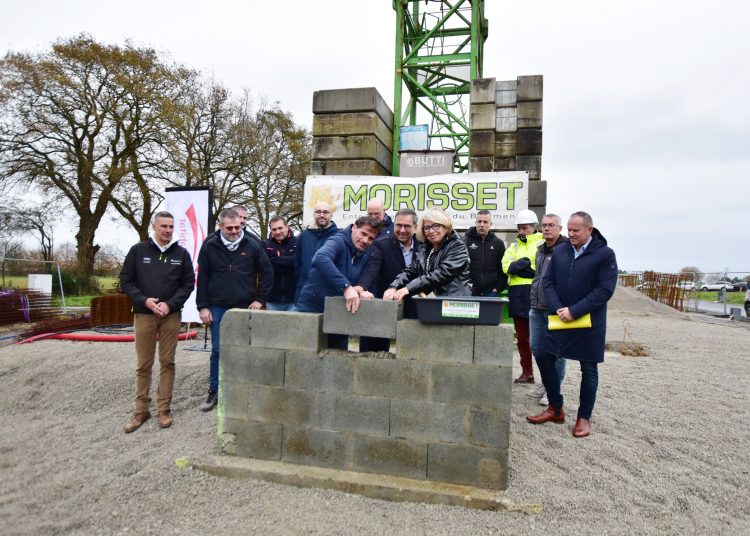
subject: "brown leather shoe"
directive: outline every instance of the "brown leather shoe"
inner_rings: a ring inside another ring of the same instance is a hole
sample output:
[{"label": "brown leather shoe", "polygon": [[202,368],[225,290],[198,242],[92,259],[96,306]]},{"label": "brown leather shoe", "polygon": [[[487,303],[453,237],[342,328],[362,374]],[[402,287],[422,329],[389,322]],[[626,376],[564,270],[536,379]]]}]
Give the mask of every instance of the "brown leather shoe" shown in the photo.
[{"label": "brown leather shoe", "polygon": [[132,418],[127,422],[123,429],[125,433],[132,433],[143,425],[150,417],[150,412],[146,411],[147,412],[136,412]]},{"label": "brown leather shoe", "polygon": [[590,435],[590,420],[584,418],[578,417],[575,425],[573,429],[572,435],[577,438],[585,437]]},{"label": "brown leather shoe", "polygon": [[171,415],[171,410],[166,410],[164,411],[160,411],[158,415],[158,423],[161,428],[166,428],[170,427],[173,423],[173,419]]},{"label": "brown leather shoe", "polygon": [[533,384],[534,382],[534,378],[533,374],[521,374],[519,377],[514,380],[514,383],[529,383]]},{"label": "brown leather shoe", "polygon": [[533,416],[527,416],[526,419],[529,423],[536,424],[542,424],[548,422],[559,423],[563,423],[565,419],[564,409],[560,407],[559,412],[551,405],[540,414]]}]

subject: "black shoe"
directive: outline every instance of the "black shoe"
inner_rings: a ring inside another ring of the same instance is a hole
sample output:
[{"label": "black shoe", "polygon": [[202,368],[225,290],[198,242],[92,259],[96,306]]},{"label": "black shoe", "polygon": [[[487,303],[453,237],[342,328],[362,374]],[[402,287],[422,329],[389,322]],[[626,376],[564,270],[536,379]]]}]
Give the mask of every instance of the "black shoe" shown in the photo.
[{"label": "black shoe", "polygon": [[216,406],[217,402],[217,393],[213,391],[209,391],[206,401],[199,407],[200,411],[207,412],[212,410]]}]

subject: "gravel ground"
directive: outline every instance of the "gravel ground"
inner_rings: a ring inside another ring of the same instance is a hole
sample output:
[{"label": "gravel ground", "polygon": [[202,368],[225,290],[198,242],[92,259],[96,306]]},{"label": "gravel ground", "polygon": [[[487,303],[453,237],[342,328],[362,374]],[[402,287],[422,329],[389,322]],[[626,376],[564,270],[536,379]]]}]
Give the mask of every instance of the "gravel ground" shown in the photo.
[{"label": "gravel ground", "polygon": [[154,419],[129,436],[120,430],[132,411],[134,350],[130,344],[48,341],[0,348],[0,401],[2,408],[0,443],[0,517],[3,534],[300,534],[490,534],[545,531],[566,534],[750,534],[750,417],[740,409],[746,404],[750,367],[747,348],[750,334],[747,324],[738,325],[725,321],[704,322],[698,315],[683,315],[649,300],[631,289],[618,289],[609,311],[609,340],[621,341],[627,325],[631,339],[648,347],[649,357],[625,357],[610,352],[601,368],[599,394],[589,439],[571,438],[580,376],[576,362],[571,363],[564,388],[570,417],[565,425],[528,426],[523,417],[542,408],[526,394],[528,386],[514,386],[508,498],[521,503],[543,503],[544,511],[537,515],[485,512],[453,507],[385,502],[331,491],[295,488],[258,481],[225,479],[175,467],[174,460],[182,456],[209,457],[217,453],[215,414],[198,412],[207,385],[207,354],[185,350],[196,342],[180,343],[174,405],[175,425],[170,429],[160,430]]}]

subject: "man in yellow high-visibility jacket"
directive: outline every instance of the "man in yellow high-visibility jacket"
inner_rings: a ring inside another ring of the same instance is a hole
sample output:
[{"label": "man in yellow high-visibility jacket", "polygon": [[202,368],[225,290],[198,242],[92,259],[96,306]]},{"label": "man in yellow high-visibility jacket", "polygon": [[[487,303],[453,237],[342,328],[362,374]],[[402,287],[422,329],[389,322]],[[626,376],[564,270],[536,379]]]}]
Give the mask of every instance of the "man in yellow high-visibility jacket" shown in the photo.
[{"label": "man in yellow high-visibility jacket", "polygon": [[534,383],[534,379],[529,327],[530,295],[531,284],[535,274],[535,259],[538,246],[544,239],[542,233],[536,231],[538,220],[537,216],[533,211],[526,209],[519,212],[516,218],[516,225],[519,233],[515,241],[507,249],[502,260],[503,271],[508,275],[509,316],[513,317],[522,370],[522,374],[515,379],[515,383]]}]

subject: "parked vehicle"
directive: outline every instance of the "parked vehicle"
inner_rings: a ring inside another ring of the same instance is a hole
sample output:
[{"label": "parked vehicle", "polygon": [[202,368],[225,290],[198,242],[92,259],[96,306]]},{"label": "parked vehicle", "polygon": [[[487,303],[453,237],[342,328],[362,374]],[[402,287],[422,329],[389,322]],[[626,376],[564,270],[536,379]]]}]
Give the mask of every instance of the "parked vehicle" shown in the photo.
[{"label": "parked vehicle", "polygon": [[729,291],[735,289],[732,283],[725,281],[717,281],[713,283],[703,283],[700,287],[702,291],[718,291],[722,290]]},{"label": "parked vehicle", "polygon": [[677,288],[680,288],[689,291],[695,290],[695,283],[691,281],[683,281],[685,282],[680,282],[677,286]]},{"label": "parked vehicle", "polygon": [[733,283],[733,290],[739,292],[746,292],[748,289],[748,282],[746,281],[738,281],[740,282]]}]

